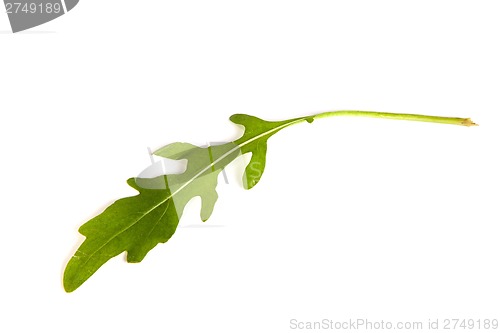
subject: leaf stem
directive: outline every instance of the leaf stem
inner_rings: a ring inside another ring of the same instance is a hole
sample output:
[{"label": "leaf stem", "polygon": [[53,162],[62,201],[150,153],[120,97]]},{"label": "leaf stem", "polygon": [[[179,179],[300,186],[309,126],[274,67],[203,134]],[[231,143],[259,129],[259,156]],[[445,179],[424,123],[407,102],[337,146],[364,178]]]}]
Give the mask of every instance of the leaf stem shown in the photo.
[{"label": "leaf stem", "polygon": [[341,116],[366,117],[400,120],[417,121],[424,122],[439,123],[457,125],[470,127],[471,126],[478,126],[469,118],[445,117],[413,114],[382,112],[369,111],[349,110],[342,110],[338,111],[334,111],[321,113],[310,117],[304,117],[305,120],[311,119]]}]

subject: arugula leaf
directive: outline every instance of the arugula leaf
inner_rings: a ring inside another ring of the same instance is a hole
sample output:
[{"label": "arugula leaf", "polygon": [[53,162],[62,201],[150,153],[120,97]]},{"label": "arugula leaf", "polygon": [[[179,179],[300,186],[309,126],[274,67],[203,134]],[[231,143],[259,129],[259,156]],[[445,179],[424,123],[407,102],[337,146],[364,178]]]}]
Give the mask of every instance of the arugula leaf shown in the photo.
[{"label": "arugula leaf", "polygon": [[467,126],[475,125],[470,119],[362,111],[335,111],[322,113],[312,116],[296,118],[282,121],[266,121],[250,115],[236,114],[230,117],[231,122],[244,126],[244,134],[234,142],[204,148],[185,143],[173,143],[157,150],[154,155],[175,160],[187,160],[187,167],[184,173],[164,175],[153,178],[131,178],[126,182],[140,193],[135,196],[124,198],[116,201],[101,213],[80,227],[79,231],[86,238],[66,266],[63,279],[64,288],[68,292],[74,291],[98,270],[107,261],[123,252],[127,252],[127,262],[134,263],[142,261],[148,252],[158,244],[167,242],[175,232],[186,204],[193,198],[199,196],[202,201],[200,216],[203,221],[207,221],[211,215],[218,197],[216,190],[218,174],[239,155],[251,153],[251,159],[244,171],[243,184],[246,189],[251,189],[261,180],[266,164],[267,142],[270,137],[282,129],[294,124],[305,122],[312,123],[314,119],[336,116],[358,116],[443,123]]},{"label": "arugula leaf", "polygon": [[[166,242],[175,232],[179,219],[175,206],[167,199],[172,194],[168,188],[158,189],[147,189],[138,185],[135,179],[129,179],[128,184],[140,192],[137,196],[120,199],[107,208],[104,212],[80,227],[79,232],[87,238],[79,248],[69,262],[64,272],[64,286],[66,291],[70,292],[74,290],[84,282],[101,266],[110,259],[127,250],[127,262],[138,262],[142,260],[148,251],[160,242]],[[163,176],[149,180],[149,185],[161,185]]]}]

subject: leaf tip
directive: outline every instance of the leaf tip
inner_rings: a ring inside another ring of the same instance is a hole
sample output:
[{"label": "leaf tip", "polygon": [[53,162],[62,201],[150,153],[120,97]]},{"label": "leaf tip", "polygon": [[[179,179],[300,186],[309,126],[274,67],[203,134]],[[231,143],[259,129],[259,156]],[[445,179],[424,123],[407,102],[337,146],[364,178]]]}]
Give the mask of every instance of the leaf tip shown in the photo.
[{"label": "leaf tip", "polygon": [[74,287],[70,285],[66,284],[63,284],[65,292],[67,293],[71,293],[77,289],[79,287]]},{"label": "leaf tip", "polygon": [[243,114],[234,114],[229,117],[229,120],[235,124],[244,126],[244,122],[246,116],[247,118],[247,115]]},{"label": "leaf tip", "polygon": [[77,289],[83,282],[82,283],[78,283],[72,275],[67,272],[69,271],[66,270],[63,277],[63,287],[66,293],[71,293]]},{"label": "leaf tip", "polygon": [[259,183],[260,177],[252,177],[245,174],[243,177],[243,187],[245,190],[249,190],[251,189]]}]

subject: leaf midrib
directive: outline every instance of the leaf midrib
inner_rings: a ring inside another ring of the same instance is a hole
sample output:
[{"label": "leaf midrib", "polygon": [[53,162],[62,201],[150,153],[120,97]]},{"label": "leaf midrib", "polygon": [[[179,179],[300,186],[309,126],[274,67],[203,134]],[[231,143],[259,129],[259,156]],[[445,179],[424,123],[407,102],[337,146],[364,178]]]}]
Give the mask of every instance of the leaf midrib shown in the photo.
[{"label": "leaf midrib", "polygon": [[[168,198],[167,200],[163,200],[158,204],[154,206],[149,210],[139,217],[137,220],[133,222],[125,228],[121,230],[117,233],[110,237],[109,238],[106,242],[93,252],[91,254],[87,255],[87,258],[83,264],[84,265],[85,265],[89,262],[92,257],[117,237],[131,228],[136,225],[136,224],[150,213],[168,201]],[[159,222],[163,217],[168,209],[170,202],[168,202],[168,204],[165,210],[162,214],[161,216],[155,224],[148,235],[149,236],[156,227]]]},{"label": "leaf midrib", "polygon": [[165,200],[169,199],[186,187],[209,169],[222,160],[226,157],[230,155],[237,150],[250,143],[256,140],[266,136],[271,133],[276,132],[286,127],[305,120],[304,118],[299,118],[260,134],[246,141],[241,144],[236,144],[236,146],[218,158],[203,169],[181,186],[166,199]]}]

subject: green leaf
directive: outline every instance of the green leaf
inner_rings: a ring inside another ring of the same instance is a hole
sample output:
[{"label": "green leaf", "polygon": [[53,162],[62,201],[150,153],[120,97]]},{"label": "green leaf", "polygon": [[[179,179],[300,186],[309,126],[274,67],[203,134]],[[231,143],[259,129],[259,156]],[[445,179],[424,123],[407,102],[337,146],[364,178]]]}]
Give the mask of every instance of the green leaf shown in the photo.
[{"label": "green leaf", "polygon": [[66,291],[70,292],[76,289],[92,275],[99,268],[110,259],[127,250],[127,262],[140,262],[149,250],[161,242],[166,242],[174,233],[180,218],[175,206],[169,198],[171,194],[169,189],[164,185],[166,181],[165,176],[147,180],[153,188],[158,185],[159,189],[148,189],[138,186],[136,180],[132,179],[127,180],[129,185],[139,191],[139,195],[118,200],[103,212],[80,227],[79,232],[87,238],[79,248],[69,262],[64,272],[64,286]]},{"label": "green leaf", "polygon": [[127,262],[140,262],[150,250],[158,244],[166,242],[174,234],[186,204],[193,198],[198,196],[202,198],[201,218],[204,222],[210,217],[218,197],[216,190],[217,178],[223,167],[239,155],[239,148],[232,143],[204,148],[197,147],[186,143],[174,143],[163,148],[156,152],[157,155],[174,159],[188,159],[186,172],[180,174],[166,175],[150,179],[146,178],[129,179],[128,184],[140,193],[136,196],[118,200],[109,207],[105,211],[82,226],[78,231],[87,238],[69,261],[64,274],[64,286],[66,291],[70,292],[76,289],[91,276],[105,263],[114,256],[127,251]]},{"label": "green leaf", "polygon": [[232,122],[244,126],[244,132],[240,138],[232,142],[203,148],[186,143],[173,143],[157,150],[155,155],[175,160],[187,160],[187,168],[183,173],[163,175],[155,178],[132,178],[127,181],[130,186],[139,192],[137,195],[117,200],[100,214],[81,226],[79,231],[86,238],[66,266],[63,279],[64,288],[68,292],[74,291],[96,272],[107,261],[123,252],[127,253],[127,262],[141,262],[148,252],[158,244],[167,242],[175,232],[186,204],[195,197],[200,197],[202,202],[200,216],[202,221],[208,220],[212,213],[218,198],[216,190],[218,174],[239,155],[251,153],[251,158],[243,173],[243,186],[247,189],[254,187],[261,179],[265,168],[268,139],[283,128],[302,122],[311,122],[315,119],[334,116],[357,116],[433,122],[469,126],[476,125],[469,119],[362,111],[336,111],[323,113],[317,115],[280,121],[266,121],[256,117],[237,113],[229,118]]},{"label": "green leaf", "polygon": [[268,122],[252,116],[237,114],[229,118],[235,123],[244,126],[245,130],[241,138],[234,142],[202,148],[186,143],[172,143],[156,151],[155,155],[175,160],[187,160],[187,168],[183,174],[164,175],[153,179],[141,178],[129,179],[128,184],[140,192],[136,196],[118,200],[99,215],[82,226],[78,231],[87,238],[70,260],[64,272],[64,286],[66,291],[70,292],[75,290],[99,269],[107,261],[123,252],[127,252],[127,262],[140,262],[150,250],[158,244],[166,242],[174,234],[186,204],[193,198],[200,196],[202,203],[200,215],[202,221],[208,220],[212,213],[218,197],[216,190],[218,174],[240,154],[252,153],[252,158],[244,173],[243,181],[245,188],[251,188],[257,184],[264,171],[268,138],[283,128],[299,120],[296,119],[278,122]]}]

